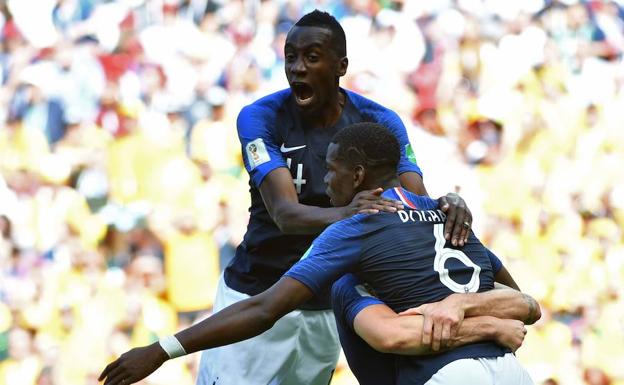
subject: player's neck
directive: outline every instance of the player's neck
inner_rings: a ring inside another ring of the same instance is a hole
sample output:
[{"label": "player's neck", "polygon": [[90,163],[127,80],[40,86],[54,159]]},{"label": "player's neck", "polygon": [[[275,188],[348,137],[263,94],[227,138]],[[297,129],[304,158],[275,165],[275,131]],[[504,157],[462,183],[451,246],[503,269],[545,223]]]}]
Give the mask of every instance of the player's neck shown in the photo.
[{"label": "player's neck", "polygon": [[327,101],[321,109],[322,112],[318,111],[311,111],[307,113],[304,113],[306,123],[312,127],[324,128],[333,126],[339,119],[342,113],[346,99],[346,96],[341,92],[338,89],[335,97]]},{"label": "player's neck", "polygon": [[396,187],[401,187],[400,182],[397,176],[391,176],[384,178],[375,178],[371,181],[364,184],[362,190],[375,189],[381,187],[384,191]]}]

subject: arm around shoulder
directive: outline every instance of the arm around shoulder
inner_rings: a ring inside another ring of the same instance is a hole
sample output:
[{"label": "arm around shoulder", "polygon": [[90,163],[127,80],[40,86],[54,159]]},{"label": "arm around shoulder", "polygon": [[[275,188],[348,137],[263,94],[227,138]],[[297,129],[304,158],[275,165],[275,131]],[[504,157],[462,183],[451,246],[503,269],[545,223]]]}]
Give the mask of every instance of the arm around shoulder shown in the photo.
[{"label": "arm around shoulder", "polygon": [[427,355],[444,351],[475,342],[489,340],[515,348],[521,344],[522,340],[514,339],[506,332],[513,322],[520,322],[511,320],[500,320],[494,317],[484,316],[467,318],[461,324],[456,334],[443,349],[434,350],[431,345],[423,343],[423,331],[424,317],[420,315],[398,315],[386,305],[380,304],[366,307],[354,319],[354,328],[357,334],[376,350],[382,353],[405,355]]},{"label": "arm around shoulder", "polygon": [[269,214],[278,227],[283,233],[290,234],[313,234],[321,232],[324,228],[331,224],[349,216],[345,207],[339,207],[323,208],[315,206],[310,206],[299,203],[297,195],[290,172],[286,168],[280,167],[272,171],[265,177],[260,186],[259,190],[265,205]]}]

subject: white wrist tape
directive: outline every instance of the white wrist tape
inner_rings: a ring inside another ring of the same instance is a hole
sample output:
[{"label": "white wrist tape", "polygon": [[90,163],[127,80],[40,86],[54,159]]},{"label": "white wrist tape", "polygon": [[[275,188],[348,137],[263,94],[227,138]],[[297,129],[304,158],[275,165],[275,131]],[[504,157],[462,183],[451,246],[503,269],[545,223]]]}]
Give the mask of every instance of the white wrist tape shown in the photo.
[{"label": "white wrist tape", "polygon": [[164,337],[159,340],[159,344],[168,355],[171,359],[182,356],[187,354],[183,347],[176,337],[172,335]]}]

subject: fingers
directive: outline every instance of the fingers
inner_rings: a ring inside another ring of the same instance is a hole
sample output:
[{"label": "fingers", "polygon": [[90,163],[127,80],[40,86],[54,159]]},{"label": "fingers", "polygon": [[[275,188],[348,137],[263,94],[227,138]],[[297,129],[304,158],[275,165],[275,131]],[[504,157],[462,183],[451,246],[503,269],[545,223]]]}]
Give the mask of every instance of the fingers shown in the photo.
[{"label": "fingers", "polygon": [[377,209],[363,209],[356,212],[359,214],[375,214],[379,213],[379,210]]},{"label": "fingers", "polygon": [[461,237],[461,234],[464,229],[464,223],[460,220],[464,218],[460,214],[458,208],[453,208],[449,209],[454,211],[454,221],[452,229],[451,241],[453,246],[463,246],[465,242],[464,238]]},{"label": "fingers", "polygon": [[446,214],[447,218],[446,219],[444,232],[446,241],[451,241],[452,246],[462,246],[467,242],[470,232],[470,228],[472,224],[472,216],[463,199],[456,194],[452,193],[438,199],[440,207]]},{"label": "fingers", "polygon": [[424,314],[422,311],[422,306],[418,306],[420,307],[412,308],[408,309],[398,314],[401,315],[420,315]]},{"label": "fingers", "polygon": [[425,316],[423,324],[422,338],[422,342],[424,346],[430,346],[432,337],[433,322],[431,318],[432,317],[429,317]]},{"label": "fingers", "polygon": [[[120,384],[124,378],[124,373],[120,371],[114,371],[107,377],[105,383],[104,381],[104,385],[113,385]],[[127,383],[130,384],[130,382]]]},{"label": "fingers", "polygon": [[361,214],[366,214],[377,213],[381,211],[390,212],[395,212],[403,208],[403,205],[397,206],[396,201],[388,200],[382,200],[370,201],[364,202],[360,202],[360,208],[357,212]]},{"label": "fingers", "polygon": [[440,347],[442,336],[442,331],[443,327],[439,324],[438,323],[434,323],[433,328],[433,333],[432,344],[431,346],[433,351],[437,351],[441,348]]},{"label": "fingers", "polygon": [[[456,217],[457,213],[455,209],[451,207],[447,210],[447,215],[444,227],[444,234],[445,238],[447,241],[451,241],[452,232],[453,232],[456,225],[456,221],[457,219]],[[456,246],[455,239],[453,239],[453,243],[452,241],[453,246]]]},{"label": "fingers", "polygon": [[115,361],[106,366],[106,367],[103,371],[98,378],[98,381],[102,381],[105,377],[107,377],[112,370],[118,365],[118,360],[115,360]]},{"label": "fingers", "polygon": [[467,241],[472,223],[472,221],[465,209],[457,206],[451,206],[447,215],[447,219],[445,223],[445,237],[448,241],[450,237],[453,246],[463,246]]},{"label": "fingers", "polygon": [[368,209],[372,209],[382,211],[395,212],[399,209],[399,205],[402,209],[402,204],[400,205],[395,202],[397,201],[383,199],[379,199],[374,201],[370,201]]},{"label": "fingers", "polygon": [[446,213],[450,206],[448,200],[446,196],[442,196],[444,197],[440,197],[438,201],[439,203],[440,209]]},{"label": "fingers", "polygon": [[442,327],[441,338],[441,342],[440,340],[441,347],[447,347],[449,344],[451,337],[451,323],[444,323]]},{"label": "fingers", "polygon": [[472,224],[472,217],[470,212],[467,207],[463,207],[463,218],[458,214],[457,218],[457,222],[461,225],[461,231],[459,236],[459,240],[462,240],[464,244],[467,243],[470,231]]},{"label": "fingers", "polygon": [[402,202],[382,197],[380,195],[383,191],[383,189],[380,188],[372,190],[366,190],[357,194],[353,201],[353,202],[356,207],[357,213],[364,214],[368,214],[377,213],[381,211],[390,212],[395,212],[404,209],[404,206]]},{"label": "fingers", "polygon": [[463,320],[461,321],[450,325],[450,339],[454,338],[458,333],[459,331],[459,329]]}]

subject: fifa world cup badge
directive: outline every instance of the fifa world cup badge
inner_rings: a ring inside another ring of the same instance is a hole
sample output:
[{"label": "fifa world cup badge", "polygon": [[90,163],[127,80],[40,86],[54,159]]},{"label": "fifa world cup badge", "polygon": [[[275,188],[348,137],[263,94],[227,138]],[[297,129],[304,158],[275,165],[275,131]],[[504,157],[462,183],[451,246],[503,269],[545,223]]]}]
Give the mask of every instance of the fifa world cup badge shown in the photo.
[{"label": "fifa world cup badge", "polygon": [[246,152],[247,158],[248,163],[251,170],[260,165],[269,161],[270,157],[266,148],[266,146],[262,138],[257,138],[247,144],[245,148]]}]

